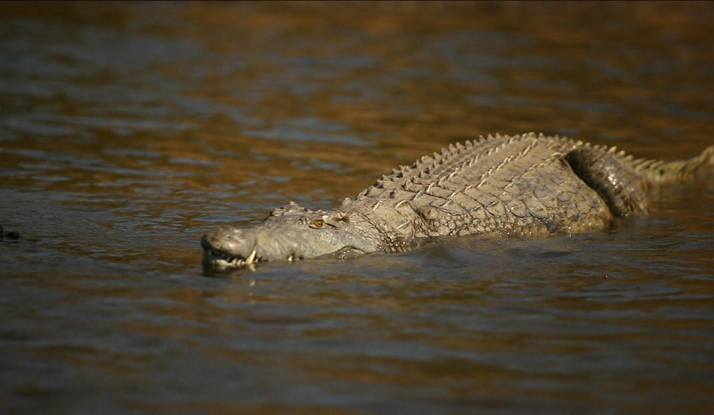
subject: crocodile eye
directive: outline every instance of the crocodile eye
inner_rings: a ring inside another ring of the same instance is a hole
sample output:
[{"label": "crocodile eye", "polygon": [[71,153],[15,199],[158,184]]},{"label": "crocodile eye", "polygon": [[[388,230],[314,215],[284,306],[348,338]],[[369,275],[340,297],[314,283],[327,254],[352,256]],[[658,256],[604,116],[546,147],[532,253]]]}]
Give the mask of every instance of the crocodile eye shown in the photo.
[{"label": "crocodile eye", "polygon": [[324,224],[324,220],[320,218],[319,218],[312,221],[309,226],[313,228],[322,228]]}]

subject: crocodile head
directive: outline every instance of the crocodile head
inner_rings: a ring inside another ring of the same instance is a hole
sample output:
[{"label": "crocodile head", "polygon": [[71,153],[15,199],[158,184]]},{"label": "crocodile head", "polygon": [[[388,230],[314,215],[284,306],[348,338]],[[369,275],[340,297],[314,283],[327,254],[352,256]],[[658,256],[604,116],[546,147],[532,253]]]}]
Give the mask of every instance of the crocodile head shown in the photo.
[{"label": "crocodile head", "polygon": [[376,251],[379,247],[378,240],[362,220],[353,220],[351,215],[339,212],[310,211],[292,202],[285,206],[274,210],[261,224],[248,228],[237,228],[229,226],[221,226],[204,235],[201,241],[204,252],[204,265],[216,268],[226,268],[247,266],[262,261],[290,261],[328,256],[345,257]]}]

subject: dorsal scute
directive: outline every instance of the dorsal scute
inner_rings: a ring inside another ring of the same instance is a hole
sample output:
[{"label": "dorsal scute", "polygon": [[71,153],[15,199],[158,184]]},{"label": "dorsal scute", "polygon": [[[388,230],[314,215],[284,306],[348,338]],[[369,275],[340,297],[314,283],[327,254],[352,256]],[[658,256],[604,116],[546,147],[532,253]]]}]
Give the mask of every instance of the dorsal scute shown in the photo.
[{"label": "dorsal scute", "polygon": [[[435,185],[450,192],[471,185],[479,188],[486,183],[494,183],[500,187],[509,175],[516,174],[519,169],[527,169],[529,164],[536,166],[548,161],[554,154],[558,154],[583,143],[576,143],[570,139],[543,135],[530,132],[510,136],[499,133],[475,140],[451,144],[430,156],[422,157],[409,166],[400,166],[387,176],[383,176],[375,185],[362,192],[358,197],[385,198],[395,197],[398,202],[405,198],[412,200],[422,194],[427,195]],[[422,203],[429,203],[430,198],[424,198]],[[396,198],[394,189],[400,189]]]},{"label": "dorsal scute", "polygon": [[[518,157],[525,157],[538,141],[538,136],[534,133],[529,133],[510,136],[499,134],[471,142],[451,144],[440,153],[434,153],[433,157],[425,156],[413,163],[411,167],[403,166],[394,170],[390,176],[382,178],[377,184],[380,190],[362,192],[372,197],[388,197],[393,196],[385,192],[397,188],[402,189],[407,198],[407,191],[413,198],[423,190],[427,195],[432,186],[445,187],[452,189],[467,185],[471,181],[479,184],[495,171],[507,165]],[[501,159],[493,155],[502,153],[504,149],[508,149]],[[391,183],[385,181],[391,178]]]},{"label": "dorsal scute", "polygon": [[614,146],[592,144],[564,136],[529,133],[510,136],[497,133],[462,143],[450,144],[440,152],[422,157],[409,166],[400,166],[358,195],[358,199],[366,197],[379,199],[393,197],[400,203],[405,198],[409,200],[420,199],[418,203],[430,203],[429,193],[435,193],[435,197],[443,197],[443,190],[467,189],[472,186],[487,191],[495,186],[499,188],[506,182],[512,182],[514,177],[521,176],[541,167],[546,167],[576,148],[585,147],[600,150],[612,156],[644,183],[667,183],[689,179],[704,166],[714,166],[714,146],[708,148],[700,155],[690,160],[666,163],[642,158],[636,159]]},{"label": "dorsal scute", "polygon": [[300,214],[305,213],[309,211],[307,208],[300,206],[296,203],[294,201],[290,201],[289,203],[283,206],[274,209],[270,212],[270,216],[280,216],[290,214]]}]

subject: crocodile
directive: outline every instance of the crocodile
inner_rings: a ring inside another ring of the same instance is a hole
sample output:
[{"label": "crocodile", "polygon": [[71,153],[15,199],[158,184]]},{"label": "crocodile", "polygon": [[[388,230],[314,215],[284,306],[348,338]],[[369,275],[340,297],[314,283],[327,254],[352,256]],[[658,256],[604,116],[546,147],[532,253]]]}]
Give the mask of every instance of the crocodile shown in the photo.
[{"label": "crocodile", "polygon": [[400,166],[352,199],[346,198],[333,211],[309,210],[292,202],[271,212],[263,222],[252,227],[240,228],[224,225],[210,231],[201,238],[204,265],[215,269],[249,266],[261,261],[290,261],[322,257],[348,258],[374,252],[403,252],[417,247],[433,237],[473,235],[484,237],[543,237],[603,230],[616,217],[649,214],[650,208],[647,192],[662,185],[692,181],[706,171],[714,170],[714,146],[709,147],[697,157],[673,162],[635,158],[614,147],[595,145],[565,137],[528,134],[510,136],[498,134],[452,145],[431,156],[425,156],[409,166]]}]

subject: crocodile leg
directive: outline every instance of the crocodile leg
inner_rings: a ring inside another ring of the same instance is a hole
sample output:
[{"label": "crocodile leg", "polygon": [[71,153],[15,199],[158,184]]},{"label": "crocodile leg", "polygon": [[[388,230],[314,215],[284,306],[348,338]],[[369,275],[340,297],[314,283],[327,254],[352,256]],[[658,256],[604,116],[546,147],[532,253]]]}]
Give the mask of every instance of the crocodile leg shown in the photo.
[{"label": "crocodile leg", "polygon": [[581,147],[567,153],[565,159],[570,165],[575,174],[589,186],[597,192],[606,203],[613,215],[618,216],[627,216],[633,214],[649,214],[649,207],[648,200],[636,177],[619,163],[611,154],[591,147]]}]

